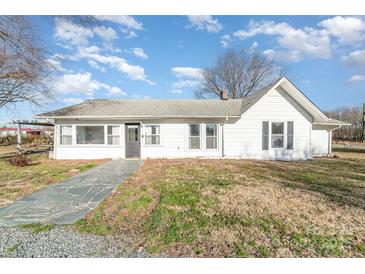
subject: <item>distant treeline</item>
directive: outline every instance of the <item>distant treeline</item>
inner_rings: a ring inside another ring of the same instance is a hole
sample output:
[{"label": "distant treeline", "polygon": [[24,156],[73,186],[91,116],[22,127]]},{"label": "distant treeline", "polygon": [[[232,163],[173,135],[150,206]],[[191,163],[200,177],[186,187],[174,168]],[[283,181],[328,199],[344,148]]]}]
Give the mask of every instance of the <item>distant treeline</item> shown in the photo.
[{"label": "distant treeline", "polygon": [[351,123],[351,126],[344,126],[334,131],[332,136],[334,141],[350,141],[359,142],[363,140],[363,106],[356,106],[352,107],[340,107],[335,109],[331,111],[326,111],[325,113],[328,117],[346,122]]}]

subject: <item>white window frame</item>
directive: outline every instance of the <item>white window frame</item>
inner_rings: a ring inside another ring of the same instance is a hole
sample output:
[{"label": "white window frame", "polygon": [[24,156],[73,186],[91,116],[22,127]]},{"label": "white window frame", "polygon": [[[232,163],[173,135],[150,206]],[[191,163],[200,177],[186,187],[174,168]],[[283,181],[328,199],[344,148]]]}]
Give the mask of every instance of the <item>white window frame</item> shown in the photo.
[{"label": "white window frame", "polygon": [[[286,150],[286,121],[270,121],[269,132],[269,145],[270,149],[275,150]],[[272,137],[275,136],[283,136],[283,146],[281,147],[272,147]],[[275,123],[282,123],[283,125],[283,133],[281,134],[272,134],[272,124]]]},{"label": "white window frame", "polygon": [[[161,125],[159,124],[145,124],[144,127],[144,132],[145,132],[144,136],[144,140],[145,146],[161,146],[162,141],[161,138]],[[147,137],[148,136],[159,136],[159,143],[157,144],[148,144],[146,143]],[[147,132],[147,127],[153,127],[151,126],[155,126],[159,128],[159,134],[152,134],[148,135]]]},{"label": "white window frame", "polygon": [[[70,124],[61,124],[63,125],[59,125],[59,145],[62,146],[72,146],[73,144],[73,126]],[[61,140],[62,138],[62,136],[70,136],[71,138],[71,144],[62,144]],[[61,128],[63,127],[70,127],[71,129],[71,135],[63,135],[62,132]]]},{"label": "white window frame", "polygon": [[[107,139],[106,141],[107,130],[106,125],[102,124],[103,125],[97,124],[75,124],[75,145],[80,146],[107,146]],[[79,126],[84,127],[88,126],[93,127],[103,127],[104,129],[104,143],[102,144],[78,144],[77,141],[77,127]]]},{"label": "white window frame", "polygon": [[[107,124],[109,125],[105,125],[105,133],[106,137],[103,138],[106,138],[106,145],[109,146],[120,146],[121,144],[121,132],[120,125],[118,124]],[[109,126],[114,127],[118,127],[118,135],[108,134],[108,128]],[[109,137],[119,137],[119,143],[117,144],[109,144],[108,139],[109,141]]]},{"label": "white window frame", "polygon": [[[193,151],[202,150],[202,124],[200,123],[189,123],[188,126],[188,149]],[[190,133],[190,126],[193,125],[198,125],[199,127],[199,136],[191,136]],[[198,137],[199,139],[199,148],[191,148],[191,145],[190,138],[196,138]]]},{"label": "white window frame", "polygon": [[[218,140],[219,132],[219,124],[217,123],[211,122],[213,123],[206,123],[204,124],[205,130],[205,146],[206,150],[218,150],[219,148],[219,138]],[[216,131],[214,136],[208,136],[207,133],[207,125],[215,125]],[[216,140],[216,147],[214,148],[208,148],[207,145],[207,139],[209,138],[215,138]]]}]

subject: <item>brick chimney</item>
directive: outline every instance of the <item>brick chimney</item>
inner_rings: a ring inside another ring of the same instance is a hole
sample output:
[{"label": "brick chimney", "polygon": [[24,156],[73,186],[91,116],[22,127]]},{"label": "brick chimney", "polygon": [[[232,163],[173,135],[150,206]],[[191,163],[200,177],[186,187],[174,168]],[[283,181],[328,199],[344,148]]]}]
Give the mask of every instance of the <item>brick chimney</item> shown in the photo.
[{"label": "brick chimney", "polygon": [[220,99],[223,100],[228,100],[228,92],[225,90],[224,90],[220,92]]}]

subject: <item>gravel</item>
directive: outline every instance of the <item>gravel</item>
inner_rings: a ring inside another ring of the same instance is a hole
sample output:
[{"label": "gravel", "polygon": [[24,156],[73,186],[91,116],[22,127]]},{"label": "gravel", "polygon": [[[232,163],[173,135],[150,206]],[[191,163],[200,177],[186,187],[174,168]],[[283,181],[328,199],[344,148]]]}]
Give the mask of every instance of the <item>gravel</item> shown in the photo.
[{"label": "gravel", "polygon": [[48,258],[53,257],[63,258],[98,257],[147,257],[148,255],[145,251],[132,249],[128,243],[128,239],[122,237],[108,236],[100,236],[89,234],[83,234],[79,233],[67,226],[57,226],[49,231],[36,234],[29,229],[25,229],[16,226],[12,227],[0,227],[0,257],[14,257],[27,258],[44,257]]}]

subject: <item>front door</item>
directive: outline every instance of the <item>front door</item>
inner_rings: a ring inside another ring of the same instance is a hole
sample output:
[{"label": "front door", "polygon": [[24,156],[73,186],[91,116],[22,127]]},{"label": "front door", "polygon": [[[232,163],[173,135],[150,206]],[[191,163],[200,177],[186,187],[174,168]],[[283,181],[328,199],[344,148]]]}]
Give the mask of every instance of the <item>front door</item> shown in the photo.
[{"label": "front door", "polygon": [[126,145],[126,158],[139,158],[140,156],[140,125],[138,124],[126,124],[125,127],[126,137],[125,135]]}]

